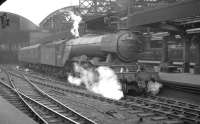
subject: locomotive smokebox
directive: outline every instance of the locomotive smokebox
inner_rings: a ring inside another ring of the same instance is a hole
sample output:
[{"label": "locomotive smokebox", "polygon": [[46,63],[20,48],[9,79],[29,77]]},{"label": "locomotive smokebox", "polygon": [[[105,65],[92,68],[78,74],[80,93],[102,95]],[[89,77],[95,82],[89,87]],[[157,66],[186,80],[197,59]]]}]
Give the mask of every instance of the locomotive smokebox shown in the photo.
[{"label": "locomotive smokebox", "polygon": [[138,55],[141,51],[142,45],[140,41],[139,40],[136,35],[135,35],[130,32],[124,31],[125,32],[120,32],[116,34],[108,35],[104,36],[102,40],[102,46],[101,46],[103,51],[114,53],[118,56],[118,58],[122,60],[122,61],[129,62],[136,61],[138,59]]}]

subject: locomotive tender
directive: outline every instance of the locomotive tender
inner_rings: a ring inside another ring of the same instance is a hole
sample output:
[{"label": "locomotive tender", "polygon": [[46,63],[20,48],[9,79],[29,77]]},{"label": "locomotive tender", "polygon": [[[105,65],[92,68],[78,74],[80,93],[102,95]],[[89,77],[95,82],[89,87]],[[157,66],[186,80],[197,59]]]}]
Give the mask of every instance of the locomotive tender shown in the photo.
[{"label": "locomotive tender", "polygon": [[125,87],[125,92],[128,92],[128,90],[131,90],[131,85],[128,84],[138,81],[136,79],[143,80],[148,80],[153,77],[157,78],[157,74],[153,72],[148,72],[136,73],[136,68],[135,63],[137,59],[142,51],[143,44],[139,41],[135,35],[130,32],[126,31],[116,33],[101,35],[85,35],[81,37],[75,39],[63,40],[58,40],[45,43],[41,43],[25,47],[20,49],[18,54],[18,58],[20,62],[21,62],[30,68],[35,68],[44,71],[48,73],[51,72],[57,74],[67,76],[66,72],[72,72],[72,62],[91,62],[94,66],[105,65],[109,66],[114,69],[119,79],[124,81],[127,83],[123,83],[123,87]]}]

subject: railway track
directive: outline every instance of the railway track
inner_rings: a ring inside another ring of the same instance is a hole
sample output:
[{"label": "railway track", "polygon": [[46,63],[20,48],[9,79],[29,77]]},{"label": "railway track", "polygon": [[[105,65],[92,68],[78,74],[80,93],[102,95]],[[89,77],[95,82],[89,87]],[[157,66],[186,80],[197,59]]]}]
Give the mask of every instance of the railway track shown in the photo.
[{"label": "railway track", "polygon": [[200,95],[200,89],[198,85],[197,86],[193,85],[188,85],[182,84],[182,85],[179,83],[162,80],[160,80],[158,81],[162,83],[168,88],[178,90],[185,92],[192,93],[192,94],[196,94]]},{"label": "railway track", "polygon": [[[167,99],[165,98],[161,98],[153,96],[151,96],[147,98],[134,97],[130,97],[126,100],[129,102],[133,102],[141,104],[147,107],[151,110],[155,112],[161,113],[172,117],[179,118],[185,122],[196,123],[200,123],[200,107],[197,105],[195,105],[178,101],[174,100]],[[153,113],[149,113],[150,115]]]},{"label": "railway track", "polygon": [[[8,76],[10,79],[12,86],[13,84],[12,89],[10,86],[10,90],[16,91],[14,92],[18,94],[32,109],[45,123],[51,124],[55,123],[56,124],[62,124],[66,123],[73,124],[94,124],[96,123],[91,120],[78,113],[72,109],[64,105],[58,101],[48,95],[42,91],[36,86],[29,81],[29,79],[25,76],[15,74],[11,72],[8,72]],[[11,94],[9,93],[1,93],[4,94]],[[19,102],[18,106],[20,106],[21,103]]]},{"label": "railway track", "polygon": [[23,98],[20,93],[19,93],[6,83],[7,82],[0,81],[0,96],[1,96],[13,105],[18,109],[34,120],[38,123],[41,124],[47,124],[47,122],[39,115],[35,111]]},{"label": "railway track", "polygon": [[[196,123],[200,123],[200,106],[176,100],[163,97],[154,96],[140,97],[131,97],[129,96],[123,100],[116,101],[116,100],[109,99],[99,96],[84,92],[79,91],[73,85],[70,90],[70,88],[64,88],[63,86],[59,86],[54,84],[45,83],[45,79],[47,82],[51,81],[55,83],[57,82],[50,79],[46,79],[42,77],[35,76],[26,74],[29,76],[31,81],[38,85],[41,85],[58,91],[76,94],[86,97],[99,100],[110,104],[114,104],[125,108],[131,109],[133,113],[140,117],[141,121],[146,118],[150,118],[155,121],[158,122],[163,121],[161,122],[169,124],[182,123],[187,123],[191,124]],[[77,90],[71,89],[73,88]]]},{"label": "railway track", "polygon": [[[88,97],[94,99],[101,100],[99,101],[110,103],[108,104],[113,104],[118,105],[122,107],[132,109],[134,114],[136,114],[140,117],[142,118],[149,117],[153,117],[151,118],[156,121],[165,120],[169,120],[167,119],[171,120],[166,122],[169,123],[182,123],[184,122],[193,124],[194,123],[198,123],[200,122],[199,117],[199,110],[200,110],[199,106],[186,103],[174,100],[166,99],[168,98],[162,98],[165,100],[161,101],[158,100],[162,100],[161,98],[153,99],[150,98],[154,96],[149,96],[148,98],[134,97],[129,97],[123,100],[119,101],[117,101],[109,99],[104,98],[100,96],[97,96],[73,90],[66,89],[50,85],[46,84],[43,84],[36,82],[40,85],[51,88],[56,90],[60,90],[62,92],[68,92],[80,95],[84,97]],[[177,120],[173,120],[173,118],[177,118]],[[170,102],[171,100],[171,104]]]}]

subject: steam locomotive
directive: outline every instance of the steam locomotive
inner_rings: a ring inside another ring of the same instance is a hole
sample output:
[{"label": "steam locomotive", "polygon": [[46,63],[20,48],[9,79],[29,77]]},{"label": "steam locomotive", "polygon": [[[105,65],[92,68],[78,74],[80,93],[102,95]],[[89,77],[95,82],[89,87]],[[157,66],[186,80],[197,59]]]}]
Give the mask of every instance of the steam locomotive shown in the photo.
[{"label": "steam locomotive", "polygon": [[134,34],[128,31],[121,31],[117,33],[107,34],[102,35],[90,34],[84,35],[78,38],[73,39],[57,40],[49,42],[44,43],[40,43],[33,45],[21,48],[19,51],[18,56],[19,61],[25,65],[30,68],[34,68],[43,71],[47,73],[51,72],[60,76],[67,76],[67,72],[73,72],[73,63],[77,62],[84,65],[102,66],[108,66],[113,69],[118,76],[119,80],[121,80],[124,92],[127,92],[132,89],[132,84],[138,80],[142,80],[147,81],[151,78],[158,78],[158,74],[155,72],[148,69],[145,71],[136,72],[137,68],[135,62],[139,56],[142,51],[143,44]]}]

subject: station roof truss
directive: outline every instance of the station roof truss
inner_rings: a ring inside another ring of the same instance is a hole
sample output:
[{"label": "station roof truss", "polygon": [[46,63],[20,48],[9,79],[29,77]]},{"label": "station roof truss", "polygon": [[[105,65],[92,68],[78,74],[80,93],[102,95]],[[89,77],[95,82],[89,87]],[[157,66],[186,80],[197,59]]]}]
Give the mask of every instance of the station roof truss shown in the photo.
[{"label": "station roof truss", "polygon": [[109,11],[111,10],[111,0],[79,0],[79,9],[81,13],[81,15],[100,15],[105,14]]},{"label": "station roof truss", "polygon": [[[41,27],[47,23],[52,23],[52,26],[55,19],[56,15],[62,16],[63,18],[64,19],[67,15],[68,17],[67,13],[68,11],[72,11],[76,14],[78,14],[82,16],[83,18],[83,20],[92,20],[106,15],[111,9],[111,0],[79,0],[79,5],[75,6],[71,6],[62,8],[53,12],[46,17],[40,24]],[[64,22],[67,23],[67,21]]]},{"label": "station roof truss", "polygon": [[[86,24],[87,26],[86,27],[88,28],[92,26],[97,24],[100,27],[96,27],[95,29],[102,28],[107,27],[105,30],[107,30],[109,26],[108,25],[104,23],[110,23],[108,22],[112,20],[112,24],[117,22],[115,21],[119,19],[118,17],[120,17],[124,16],[125,13],[127,17],[126,3],[128,0],[121,1],[119,0],[79,0],[79,5],[75,6],[67,7],[57,10],[48,15],[40,24],[40,26],[41,28],[49,30],[50,29],[58,31],[59,29],[60,28],[66,27],[66,25],[71,23],[70,19],[68,20],[66,20],[67,15],[67,11],[74,11],[75,13],[76,14],[81,15],[82,19],[82,22]],[[61,29],[62,32],[64,30],[62,29]],[[90,26],[88,26],[89,23]],[[56,29],[57,27],[58,29],[58,30]],[[114,25],[110,26],[111,27]]]},{"label": "station roof truss", "polygon": [[[135,1],[133,5],[134,11],[138,9],[141,10],[145,9],[145,11],[140,11],[130,15],[131,16],[127,16],[128,12],[128,6],[132,3],[128,3],[135,0],[124,0],[121,4],[121,0],[79,0],[79,5],[77,6],[66,7],[58,10],[50,14],[40,23],[40,27],[41,27],[48,30],[48,29],[52,29],[58,31],[66,30],[71,24],[71,22],[70,17],[67,21],[67,12],[70,11],[77,13],[82,16],[82,19],[84,23],[86,23],[88,28],[91,27],[94,29],[103,28],[101,29],[109,30],[110,27],[112,31],[112,28],[118,26],[117,29],[127,29],[127,19],[133,18],[132,23],[133,24],[129,23],[128,27],[132,27],[144,25],[147,26],[151,25],[151,27],[156,28],[159,26],[161,29],[168,30],[179,31],[182,27],[175,21],[162,21],[166,19],[162,19],[158,18],[155,22],[152,18],[145,16],[150,14],[148,12],[153,13],[155,9],[148,9],[150,8],[159,6],[158,7],[160,8],[156,8],[155,11],[163,8],[170,8],[172,3],[177,3],[173,1],[185,1],[183,0],[156,0],[152,2],[153,1],[139,0]],[[123,4],[124,5],[121,9],[120,6]],[[135,19],[135,16],[139,18],[141,19]],[[153,15],[159,16],[157,14],[157,13]],[[174,4],[179,6],[181,6],[178,4]],[[95,25],[99,25],[96,28]],[[138,6],[142,5],[142,7]],[[147,22],[144,21],[146,20]],[[176,27],[173,26],[175,25]],[[63,29],[58,29],[61,28]]]}]

